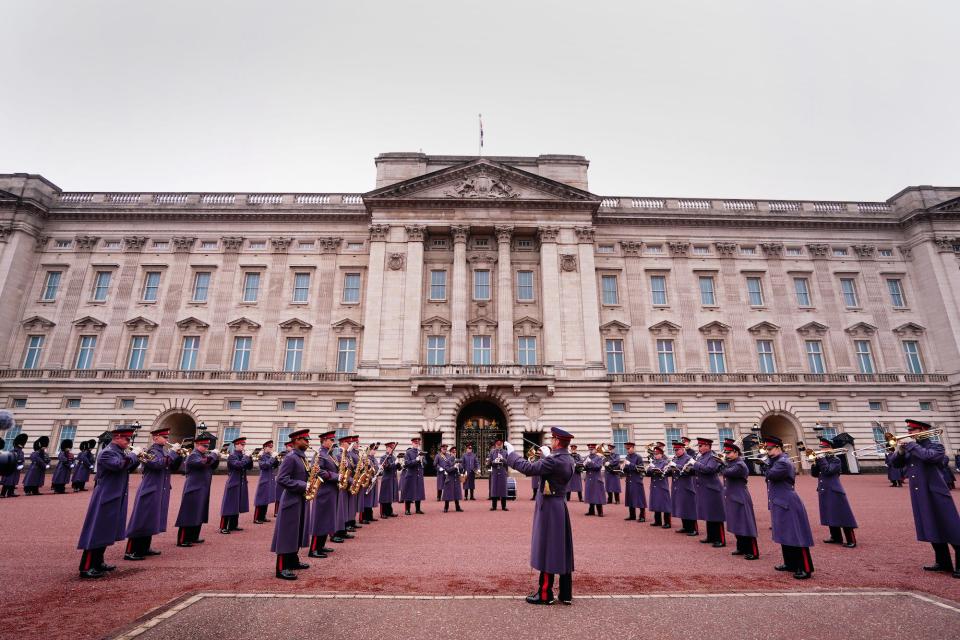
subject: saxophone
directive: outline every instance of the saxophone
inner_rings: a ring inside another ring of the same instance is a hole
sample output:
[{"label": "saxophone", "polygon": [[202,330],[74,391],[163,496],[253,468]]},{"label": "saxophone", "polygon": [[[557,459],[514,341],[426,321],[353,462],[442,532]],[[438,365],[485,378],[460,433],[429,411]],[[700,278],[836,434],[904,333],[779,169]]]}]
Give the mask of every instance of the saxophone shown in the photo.
[{"label": "saxophone", "polygon": [[318,462],[319,453],[311,447],[306,451],[313,451],[315,456],[312,466],[304,460],[304,464],[308,469],[307,485],[304,495],[305,501],[311,501],[315,499],[321,486],[324,481],[320,474],[320,470]]},{"label": "saxophone", "polygon": [[338,488],[340,490],[347,490],[350,485],[350,479],[351,471],[347,465],[347,455],[348,449],[342,447],[339,463],[339,467],[338,471],[339,475]]},{"label": "saxophone", "polygon": [[367,475],[368,471],[368,460],[367,458],[370,447],[366,451],[361,454],[354,472],[353,480],[349,490],[351,496],[356,496],[364,486],[364,479]]}]

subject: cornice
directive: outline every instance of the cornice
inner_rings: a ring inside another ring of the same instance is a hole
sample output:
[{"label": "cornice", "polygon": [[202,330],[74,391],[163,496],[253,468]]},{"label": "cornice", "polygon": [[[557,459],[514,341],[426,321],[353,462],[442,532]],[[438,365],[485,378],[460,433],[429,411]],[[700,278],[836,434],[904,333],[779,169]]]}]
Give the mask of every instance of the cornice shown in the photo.
[{"label": "cornice", "polygon": [[715,216],[704,216],[700,217],[682,216],[672,217],[662,212],[655,216],[596,215],[593,224],[604,226],[612,226],[616,225],[652,227],[657,226],[755,228],[800,229],[855,229],[859,230],[876,229],[899,229],[902,225],[896,220],[882,220],[878,219],[868,220],[848,218],[840,219],[817,218],[803,219],[776,217],[762,218]]}]

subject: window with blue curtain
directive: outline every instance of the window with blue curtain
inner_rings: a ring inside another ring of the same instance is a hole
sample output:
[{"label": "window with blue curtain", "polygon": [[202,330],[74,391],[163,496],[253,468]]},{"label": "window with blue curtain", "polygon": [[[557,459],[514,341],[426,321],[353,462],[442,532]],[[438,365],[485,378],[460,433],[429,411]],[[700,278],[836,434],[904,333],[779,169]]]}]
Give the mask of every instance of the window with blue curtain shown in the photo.
[{"label": "window with blue curtain", "polygon": [[231,443],[232,441],[240,436],[240,427],[231,426],[229,427],[225,427],[223,431],[223,436],[219,446],[229,445],[229,452],[233,453],[234,447]]},{"label": "window with blue curtain", "polygon": [[886,443],[885,434],[887,429],[881,425],[874,425],[872,428],[873,439],[877,446],[877,452],[881,454],[886,454]]},{"label": "window with blue curtain", "polygon": [[667,451],[672,450],[672,442],[679,441],[682,436],[682,429],[675,427],[665,427],[665,442],[667,446]]},{"label": "window with blue curtain", "polygon": [[74,440],[78,426],[71,424],[66,424],[61,427],[59,437],[57,444],[56,451],[59,452],[61,443],[66,439]]},{"label": "window with blue curtain", "polygon": [[729,427],[718,427],[718,436],[719,440],[720,448],[722,448],[722,443],[724,439],[734,439],[734,432],[733,428]]},{"label": "window with blue curtain", "polygon": [[280,427],[277,432],[274,450],[276,451],[280,451],[284,450],[286,442],[289,440],[289,435],[294,431],[294,427]]},{"label": "window with blue curtain", "polygon": [[9,451],[13,450],[14,446],[14,440],[22,431],[22,424],[16,424],[5,431],[3,437],[5,441],[5,445],[4,450]]},{"label": "window with blue curtain", "polygon": [[616,452],[621,456],[626,455],[626,452],[624,444],[628,441],[628,429],[622,428],[615,428],[612,430],[613,438],[613,444]]}]

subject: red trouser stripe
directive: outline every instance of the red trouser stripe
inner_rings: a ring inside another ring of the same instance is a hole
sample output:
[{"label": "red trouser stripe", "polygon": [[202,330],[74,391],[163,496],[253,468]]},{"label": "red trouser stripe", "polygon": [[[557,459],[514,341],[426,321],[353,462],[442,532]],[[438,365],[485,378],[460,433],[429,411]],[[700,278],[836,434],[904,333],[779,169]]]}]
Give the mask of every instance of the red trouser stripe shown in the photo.
[{"label": "red trouser stripe", "polygon": [[725,528],[723,523],[720,523],[719,525],[720,541],[722,544],[726,544],[725,533]]},{"label": "red trouser stripe", "polygon": [[222,529],[226,528],[226,518],[222,516],[220,520],[220,528]]},{"label": "red trouser stripe", "polygon": [[310,550],[312,551],[316,551],[318,542],[318,537],[313,535]]},{"label": "red trouser stripe", "polygon": [[179,530],[178,542],[179,544],[183,544],[185,543],[186,533],[185,528],[181,527]]},{"label": "red trouser stripe", "polygon": [[543,576],[541,588],[541,599],[546,600],[548,596],[547,595],[549,580],[549,574],[543,572]]},{"label": "red trouser stripe", "polygon": [[131,553],[133,552],[133,540],[129,538],[127,544],[126,549],[126,553],[130,554]]},{"label": "red trouser stripe", "polygon": [[759,554],[757,540],[755,537],[751,539],[751,544],[753,552],[754,557],[759,557]]},{"label": "red trouser stripe", "polygon": [[90,551],[86,550],[84,553],[84,571],[89,570],[91,565],[92,555]]},{"label": "red trouser stripe", "polygon": [[801,551],[804,568],[805,571],[809,573],[811,571],[810,567],[809,548],[802,548]]},{"label": "red trouser stripe", "polygon": [[855,529],[851,528],[849,530],[848,528],[849,534],[850,542],[854,544],[856,544],[856,542]]},{"label": "red trouser stripe", "polygon": [[279,554],[277,556],[277,570],[278,572],[283,570],[283,555]]}]

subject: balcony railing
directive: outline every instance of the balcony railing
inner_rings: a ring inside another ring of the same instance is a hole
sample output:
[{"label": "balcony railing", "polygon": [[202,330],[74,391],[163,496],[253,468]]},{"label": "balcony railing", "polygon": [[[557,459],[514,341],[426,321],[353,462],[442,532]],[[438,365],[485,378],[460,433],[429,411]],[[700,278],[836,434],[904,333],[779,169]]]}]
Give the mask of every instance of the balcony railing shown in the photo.
[{"label": "balcony railing", "polygon": [[355,373],[320,371],[303,371],[297,372],[275,371],[174,370],[158,369],[131,370],[127,369],[0,369],[0,379],[18,379],[79,380],[86,379],[109,380],[157,380],[254,381],[315,382],[346,382],[357,378]]},{"label": "balcony railing", "polygon": [[532,377],[546,377],[555,375],[553,366],[534,365],[530,366],[524,365],[413,365],[411,369],[411,377],[509,377],[513,378]]},{"label": "balcony railing", "polygon": [[840,383],[905,383],[914,384],[945,383],[949,381],[948,376],[944,374],[899,374],[895,373],[873,374],[849,374],[841,373],[819,374],[777,373],[776,374],[742,373],[715,374],[711,373],[620,373],[607,375],[607,379],[612,382],[662,384],[691,383],[713,383],[736,384],[763,383],[776,384],[791,383],[825,384]]}]

